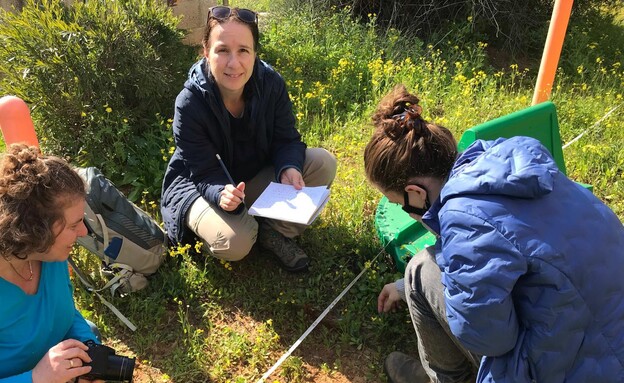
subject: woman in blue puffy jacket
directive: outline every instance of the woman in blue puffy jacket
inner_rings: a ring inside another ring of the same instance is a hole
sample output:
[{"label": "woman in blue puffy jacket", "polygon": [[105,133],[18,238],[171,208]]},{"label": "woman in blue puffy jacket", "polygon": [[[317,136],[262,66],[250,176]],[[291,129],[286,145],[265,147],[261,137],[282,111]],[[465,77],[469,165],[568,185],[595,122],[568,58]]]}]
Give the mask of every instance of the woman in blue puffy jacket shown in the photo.
[{"label": "woman in blue puffy jacket", "polygon": [[378,307],[381,312],[393,310],[402,298],[406,300],[418,338],[419,360],[395,351],[387,357],[384,366],[390,382],[467,382],[475,379],[479,382],[580,382],[624,382],[624,227],[616,215],[596,197],[561,173],[548,151],[535,139],[524,137],[476,142],[458,155],[455,141],[448,129],[423,120],[418,98],[400,85],[382,100],[372,118],[376,129],[365,150],[365,170],[369,181],[391,201],[402,205],[412,218],[420,221],[439,238],[436,244],[413,257],[406,270],[405,279],[386,285],[379,296]]}]

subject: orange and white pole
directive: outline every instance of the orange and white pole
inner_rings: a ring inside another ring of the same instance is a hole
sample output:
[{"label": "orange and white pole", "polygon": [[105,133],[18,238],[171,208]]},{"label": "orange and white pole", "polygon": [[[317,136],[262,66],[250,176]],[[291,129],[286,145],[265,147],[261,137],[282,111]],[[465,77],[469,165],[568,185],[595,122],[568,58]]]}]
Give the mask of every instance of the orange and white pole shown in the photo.
[{"label": "orange and white pole", "polygon": [[532,105],[536,105],[549,99],[551,92],[560,56],[573,3],[573,0],[556,0],[554,5],[553,12],[545,45],[532,101]]}]

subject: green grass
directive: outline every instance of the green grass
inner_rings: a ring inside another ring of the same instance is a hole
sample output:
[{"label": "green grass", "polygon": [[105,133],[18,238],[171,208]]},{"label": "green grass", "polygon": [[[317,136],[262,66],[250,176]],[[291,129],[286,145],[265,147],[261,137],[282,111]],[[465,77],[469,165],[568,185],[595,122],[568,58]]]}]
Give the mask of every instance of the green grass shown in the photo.
[{"label": "green grass", "polygon": [[[262,57],[276,67],[287,80],[301,131],[310,146],[323,146],[337,155],[339,166],[330,202],[320,218],[300,239],[300,244],[311,256],[313,264],[309,273],[296,276],[282,271],[268,255],[256,251],[239,263],[226,263],[189,254],[182,250],[167,258],[147,289],[124,298],[112,298],[112,302],[140,328],[131,334],[106,307],[77,284],[77,300],[84,314],[102,329],[106,342],[127,355],[136,355],[140,362],[138,382],[255,382],[298,338],[334,298],[366,265],[371,268],[268,381],[273,382],[384,381],[380,366],[385,355],[394,349],[414,353],[416,349],[415,337],[406,311],[384,316],[376,313],[376,297],[382,286],[399,276],[384,256],[372,262],[379,250],[374,228],[374,212],[380,195],[365,182],[362,158],[363,149],[371,133],[370,116],[379,98],[397,82],[402,82],[421,96],[425,117],[448,127],[459,137],[466,128],[529,106],[538,68],[511,64],[500,70],[487,65],[486,43],[471,40],[465,29],[451,32],[447,39],[434,46],[404,39],[397,31],[377,31],[372,20],[357,24],[342,11],[270,9],[270,2],[240,1],[229,3],[272,12],[263,28]],[[558,110],[562,141],[566,143],[589,128],[587,133],[564,151],[569,177],[594,185],[594,192],[624,220],[624,74],[622,66],[623,26],[596,19],[594,24],[576,24],[572,19],[552,98]],[[157,196],[147,196],[141,205],[158,217]],[[614,107],[620,108],[596,127],[592,125]],[[162,153],[156,153],[153,161],[162,161]],[[166,156],[170,148],[160,148]],[[453,41],[465,41],[460,47]]]},{"label": "green grass", "polygon": [[[242,8],[247,8],[253,10],[257,12],[266,12],[270,10],[271,4],[271,0],[232,0],[227,2],[230,6]],[[219,1],[219,4],[223,4],[223,1]]]}]

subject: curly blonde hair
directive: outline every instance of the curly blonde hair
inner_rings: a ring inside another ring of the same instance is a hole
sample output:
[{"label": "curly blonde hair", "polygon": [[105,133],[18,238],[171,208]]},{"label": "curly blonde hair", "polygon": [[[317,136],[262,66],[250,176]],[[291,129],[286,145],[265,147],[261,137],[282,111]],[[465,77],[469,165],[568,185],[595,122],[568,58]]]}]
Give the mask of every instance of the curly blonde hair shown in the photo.
[{"label": "curly blonde hair", "polygon": [[416,95],[409,93],[404,85],[398,85],[380,101],[372,117],[375,130],[364,152],[365,172],[369,181],[385,191],[402,192],[404,187],[415,177],[428,177],[445,178],[449,174],[457,155],[457,144],[451,132],[445,127],[424,120],[421,115],[422,109],[419,105],[420,100]]},{"label": "curly blonde hair", "polygon": [[12,144],[0,159],[0,255],[7,257],[11,256],[23,259],[34,252],[45,253],[54,244],[57,233],[52,232],[54,224],[60,221],[64,224],[64,210],[78,199],[84,199],[86,195],[84,182],[64,159],[52,156],[43,156],[37,147],[20,144]]}]

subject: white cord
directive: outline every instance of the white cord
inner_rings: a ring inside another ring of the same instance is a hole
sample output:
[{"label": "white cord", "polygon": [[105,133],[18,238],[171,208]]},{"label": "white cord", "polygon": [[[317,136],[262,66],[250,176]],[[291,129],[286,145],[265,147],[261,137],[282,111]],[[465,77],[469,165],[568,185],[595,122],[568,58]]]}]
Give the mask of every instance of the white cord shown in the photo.
[{"label": "white cord", "polygon": [[562,150],[566,148],[573,143],[577,141],[590,130],[596,126],[597,126],[605,119],[609,116],[623,104],[619,104],[608,112],[606,114],[590,127],[585,130],[580,134],[572,140],[566,144],[562,146]]},{"label": "white cord", "polygon": [[391,240],[384,246],[370,263],[366,266],[364,268],[327,307],[316,319],[291,347],[280,358],[256,383],[262,383],[283,363],[302,342],[313,330],[329,312],[370,267],[385,250],[386,248],[393,240]]}]

